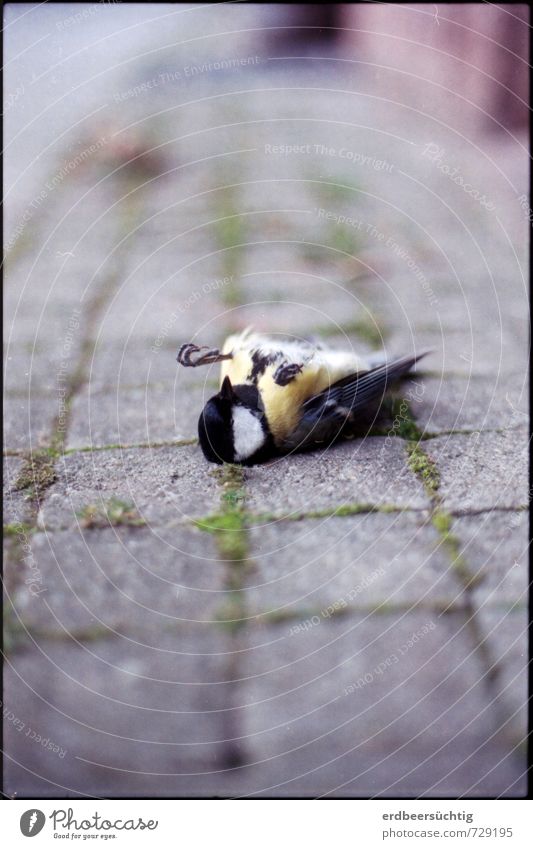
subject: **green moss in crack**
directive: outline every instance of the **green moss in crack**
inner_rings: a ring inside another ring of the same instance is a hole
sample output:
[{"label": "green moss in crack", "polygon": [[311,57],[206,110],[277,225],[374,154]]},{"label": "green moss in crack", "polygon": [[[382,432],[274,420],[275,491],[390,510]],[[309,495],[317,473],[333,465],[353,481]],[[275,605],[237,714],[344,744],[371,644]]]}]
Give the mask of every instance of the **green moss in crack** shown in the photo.
[{"label": "green moss in crack", "polygon": [[236,633],[246,625],[244,617],[245,613],[242,600],[239,592],[231,592],[226,595],[226,600],[217,611],[216,616],[217,624],[232,634]]},{"label": "green moss in crack", "polygon": [[82,528],[87,529],[105,528],[111,526],[123,526],[136,527],[145,525],[145,521],[140,517],[134,505],[114,497],[105,502],[100,504],[91,504],[84,507],[77,513]]},{"label": "green moss in crack", "polygon": [[125,451],[140,448],[147,448],[154,449],[168,447],[174,447],[178,448],[198,444],[198,438],[191,438],[189,439],[175,440],[156,442],[126,443],[112,443],[104,445],[78,447],[64,450],[65,455],[80,453],[91,453],[103,451],[117,450],[121,450]]},{"label": "green moss in crack", "polygon": [[395,436],[416,443],[420,440],[422,435],[419,429],[409,403],[404,397],[393,396],[385,399],[382,406],[382,412],[391,420],[391,426],[387,433],[388,435]]},{"label": "green moss in crack", "polygon": [[461,550],[461,543],[457,536],[452,532],[453,518],[449,513],[441,510],[436,510],[432,517],[432,522],[439,534],[442,544],[447,551],[450,558],[452,567],[456,573],[465,590],[473,589],[476,586],[483,580],[483,576],[479,573],[474,574],[470,570]]},{"label": "green moss in crack", "polygon": [[408,458],[409,466],[413,472],[422,482],[429,497],[433,499],[437,497],[440,484],[440,476],[436,465],[432,459],[422,449],[417,441],[409,441],[407,444]]},{"label": "green moss in crack", "polygon": [[300,519],[316,519],[334,517],[344,517],[375,512],[381,509],[377,506],[372,504],[362,503],[344,504],[334,508],[298,513],[295,518]]},{"label": "green moss in crack", "polygon": [[236,186],[226,185],[213,194],[213,225],[216,244],[220,251],[221,272],[222,276],[228,278],[229,282],[220,291],[221,300],[228,306],[235,306],[242,302],[242,295],[237,280],[240,263],[240,247],[246,240],[245,218],[239,210],[239,203]]},{"label": "green moss in crack", "polygon": [[215,535],[217,547],[223,559],[241,562],[246,560],[248,552],[248,545],[245,522],[245,513],[239,509],[228,508],[227,511],[211,515],[193,522],[200,530]]},{"label": "green moss in crack", "polygon": [[257,514],[245,513],[246,526],[249,528],[273,522],[297,522],[307,520],[313,520],[325,518],[348,517],[362,514],[377,513],[394,513],[403,512],[405,508],[390,504],[376,504],[356,503],[354,504],[345,504],[338,507],[325,508],[321,510],[309,511],[297,511],[290,513],[279,513],[273,512]]},{"label": "green moss in crack", "polygon": [[245,473],[243,467],[232,464],[225,464],[209,473],[215,478],[222,489],[221,498],[221,511],[193,522],[200,530],[213,534],[216,539],[217,547],[223,559],[239,562],[246,561],[248,553],[248,544],[246,528],[246,515],[244,511],[245,497],[244,485]]},{"label": "green moss in crack", "polygon": [[438,532],[442,537],[447,537],[450,533],[452,525],[453,520],[450,514],[441,511],[435,513],[432,518],[432,522],[434,526]]},{"label": "green moss in crack", "polygon": [[55,462],[60,452],[55,448],[43,448],[32,452],[26,456],[18,477],[13,488],[16,491],[24,491],[31,500],[40,501],[45,492],[56,480]]},{"label": "green moss in crack", "polygon": [[355,256],[361,249],[361,243],[357,235],[357,231],[340,224],[337,224],[330,227],[329,231],[326,237],[327,244],[336,250]]},{"label": "green moss in crack", "polygon": [[360,193],[360,188],[355,182],[354,184],[348,176],[346,179],[339,178],[340,182],[329,182],[313,180],[309,181],[310,190],[314,192],[321,201],[325,203],[329,202],[334,203],[348,203],[353,207],[354,199]]},{"label": "green moss in crack", "polygon": [[243,486],[245,478],[245,473],[242,466],[228,463],[220,466],[209,472],[210,476],[216,479],[219,485],[235,489],[239,489]]},{"label": "green moss in crack", "polygon": [[18,537],[22,535],[33,533],[36,529],[30,524],[23,522],[16,522],[14,523],[8,523],[4,525],[3,529],[3,533],[5,538],[14,537]]}]

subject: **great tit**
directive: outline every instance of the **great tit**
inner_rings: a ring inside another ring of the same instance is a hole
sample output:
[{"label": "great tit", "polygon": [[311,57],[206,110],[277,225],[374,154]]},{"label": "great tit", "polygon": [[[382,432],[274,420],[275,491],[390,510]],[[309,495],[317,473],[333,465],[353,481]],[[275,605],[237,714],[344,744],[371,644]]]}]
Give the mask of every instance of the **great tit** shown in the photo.
[{"label": "great tit", "polygon": [[335,350],[315,341],[274,338],[247,330],[240,334],[228,336],[221,350],[189,343],[181,345],[176,358],[181,365],[190,367],[221,362],[220,391],[206,403],[198,422],[199,443],[207,460],[216,463],[256,464],[276,456],[332,443],[340,436],[351,436],[392,383],[408,373],[415,363],[429,351],[388,360],[383,353],[362,357],[353,352]]}]

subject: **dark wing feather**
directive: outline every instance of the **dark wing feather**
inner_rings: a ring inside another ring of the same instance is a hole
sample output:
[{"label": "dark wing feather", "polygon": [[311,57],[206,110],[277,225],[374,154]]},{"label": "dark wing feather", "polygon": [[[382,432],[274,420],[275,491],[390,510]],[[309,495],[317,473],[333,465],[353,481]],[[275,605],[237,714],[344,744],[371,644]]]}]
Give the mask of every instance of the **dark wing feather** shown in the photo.
[{"label": "dark wing feather", "polygon": [[286,450],[302,449],[312,444],[331,440],[340,434],[343,427],[348,421],[353,422],[366,411],[370,403],[382,397],[393,383],[409,372],[413,365],[430,351],[425,351],[419,354],[402,357],[380,365],[364,373],[350,375],[333,384],[329,388],[307,400],[302,406],[302,414],[298,425],[285,441]]},{"label": "dark wing feather", "polygon": [[407,356],[382,364],[362,374],[351,375],[338,381],[318,395],[311,397],[303,406],[304,410],[322,406],[325,402],[332,401],[341,406],[350,410],[355,414],[364,407],[370,401],[383,395],[394,382],[410,371],[413,365],[429,351],[425,351],[421,354]]}]

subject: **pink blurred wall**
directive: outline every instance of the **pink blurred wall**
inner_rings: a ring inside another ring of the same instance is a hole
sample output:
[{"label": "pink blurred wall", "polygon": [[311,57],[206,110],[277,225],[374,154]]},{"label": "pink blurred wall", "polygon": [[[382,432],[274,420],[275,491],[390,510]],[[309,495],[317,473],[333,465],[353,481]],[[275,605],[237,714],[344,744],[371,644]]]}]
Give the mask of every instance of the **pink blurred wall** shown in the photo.
[{"label": "pink blurred wall", "polygon": [[341,27],[338,42],[343,52],[358,60],[392,68],[395,72],[369,67],[371,71],[394,96],[404,93],[410,100],[419,99],[424,107],[444,108],[467,121],[478,123],[482,130],[525,127],[528,122],[528,32],[529,10],[526,4],[503,4],[498,7],[482,3],[452,4],[387,4],[355,3],[337,5],[337,26]]}]

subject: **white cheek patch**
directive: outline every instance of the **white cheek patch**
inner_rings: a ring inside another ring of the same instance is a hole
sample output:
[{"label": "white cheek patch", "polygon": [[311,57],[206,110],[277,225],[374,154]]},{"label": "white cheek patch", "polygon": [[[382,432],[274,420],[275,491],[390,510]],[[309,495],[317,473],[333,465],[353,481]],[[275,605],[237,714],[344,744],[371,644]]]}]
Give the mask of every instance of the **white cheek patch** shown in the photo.
[{"label": "white cheek patch", "polygon": [[248,458],[256,452],[263,444],[265,439],[260,420],[244,407],[234,406],[232,415],[235,458],[240,461]]}]

